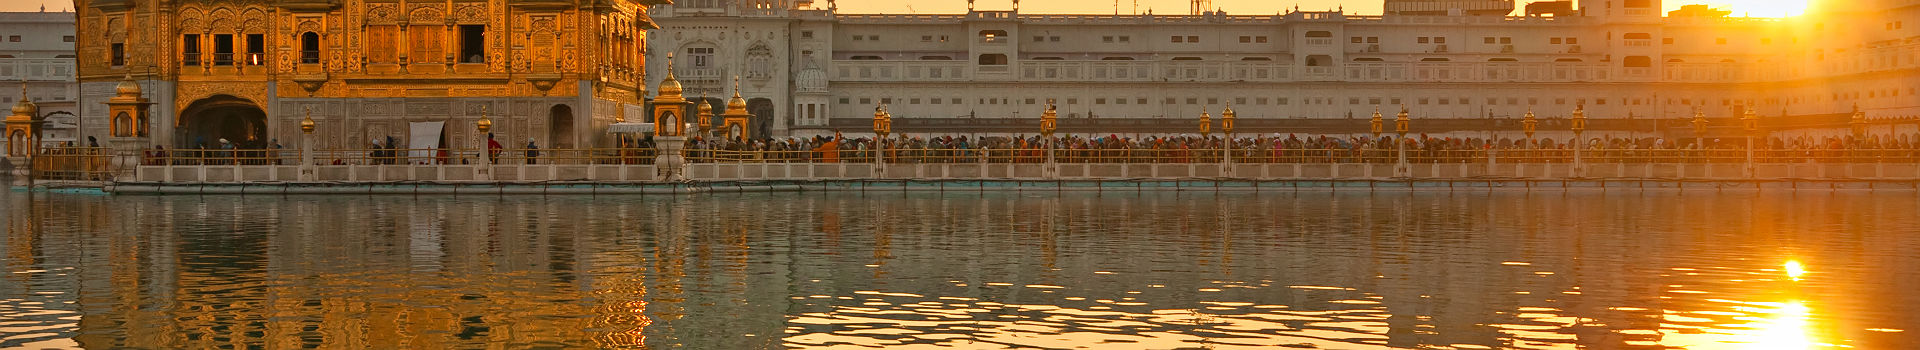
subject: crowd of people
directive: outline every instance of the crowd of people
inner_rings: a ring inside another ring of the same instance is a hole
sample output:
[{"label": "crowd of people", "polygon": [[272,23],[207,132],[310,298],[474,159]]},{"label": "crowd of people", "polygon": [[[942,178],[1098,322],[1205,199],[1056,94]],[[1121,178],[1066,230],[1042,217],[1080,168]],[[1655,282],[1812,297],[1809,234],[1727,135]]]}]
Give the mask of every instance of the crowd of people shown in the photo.
[{"label": "crowd of people", "polygon": [[[1394,137],[1269,135],[1229,138],[1214,136],[1161,136],[1127,137],[1116,135],[1094,137],[1071,135],[1045,139],[1034,134],[1010,137],[972,137],[959,135],[924,137],[903,135],[884,139],[833,137],[794,138],[745,141],[690,139],[688,156],[696,162],[757,161],[872,162],[877,149],[885,149],[884,158],[891,163],[1044,162],[1050,142],[1055,162],[1084,163],[1203,163],[1224,161],[1229,156],[1236,162],[1261,163],[1395,162],[1403,148],[1410,162],[1472,162],[1504,157],[1511,161],[1566,162],[1573,158],[1575,141],[1568,139],[1538,138],[1530,139],[1418,136],[1399,140],[1405,145],[1397,145]],[[1597,161],[1710,161],[1744,157],[1747,139],[1689,138],[1684,139],[1601,137],[1587,139],[1582,154]],[[1754,141],[1757,156],[1773,161],[1805,160],[1810,161],[1835,160],[1842,157],[1915,158],[1920,142],[1913,134],[1895,136],[1766,138]]]},{"label": "crowd of people", "polygon": [[[692,137],[686,142],[686,155],[691,162],[871,162],[880,154],[890,163],[1035,163],[1048,161],[1047,149],[1053,149],[1052,161],[1068,163],[1211,163],[1231,160],[1238,163],[1396,163],[1403,148],[1410,162],[1430,163],[1498,161],[1507,162],[1571,162],[1575,148],[1573,139],[1538,138],[1534,139],[1416,136],[1396,140],[1394,136],[1265,134],[1230,138],[1218,136],[1097,136],[1065,135],[1047,139],[1037,135],[997,136],[948,135],[944,136],[897,135],[886,139],[835,136],[736,141],[722,138]],[[1756,157],[1768,162],[1912,161],[1920,158],[1920,135],[1903,135],[1774,137],[1755,140]],[[1744,159],[1746,138],[1638,138],[1603,136],[1587,139],[1580,148],[1590,161],[1699,162]],[[539,163],[543,152],[533,139],[511,151],[489,134],[485,151],[460,153],[449,149],[411,150],[399,147],[393,137],[371,139],[363,157],[322,150],[321,164],[397,165],[402,164]],[[244,145],[222,139],[191,149],[156,148],[146,153],[149,165],[273,165],[294,163],[280,158],[298,154],[284,151],[278,140]],[[653,156],[653,138],[623,139],[622,147],[570,158],[566,161],[641,164]]]}]

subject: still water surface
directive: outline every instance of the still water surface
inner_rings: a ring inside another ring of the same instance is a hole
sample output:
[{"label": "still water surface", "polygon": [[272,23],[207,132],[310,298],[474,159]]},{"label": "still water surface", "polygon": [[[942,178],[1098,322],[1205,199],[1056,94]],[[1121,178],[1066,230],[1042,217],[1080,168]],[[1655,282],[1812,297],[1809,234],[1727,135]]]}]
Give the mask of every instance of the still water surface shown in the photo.
[{"label": "still water surface", "polygon": [[127,197],[4,193],[0,266],[0,348],[499,348],[627,347],[708,349],[813,348],[1331,348],[1866,349],[1920,348],[1920,196],[1907,193],[1717,193],[1709,192],[1575,193],[1068,194],[762,194],[626,197]]}]

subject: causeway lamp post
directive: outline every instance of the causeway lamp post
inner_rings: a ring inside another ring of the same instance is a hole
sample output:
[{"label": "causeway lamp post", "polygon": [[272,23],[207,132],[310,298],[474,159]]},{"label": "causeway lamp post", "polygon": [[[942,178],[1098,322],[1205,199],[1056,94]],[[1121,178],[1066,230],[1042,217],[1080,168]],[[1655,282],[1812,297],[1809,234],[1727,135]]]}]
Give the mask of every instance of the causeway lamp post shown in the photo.
[{"label": "causeway lamp post", "polygon": [[1859,145],[1865,144],[1868,129],[1868,125],[1865,113],[1861,111],[1858,105],[1854,103],[1852,113],[1850,117],[1849,123],[1856,145],[1857,150]]},{"label": "causeway lamp post", "polygon": [[[478,170],[483,174],[479,178],[483,180],[491,180],[491,174],[494,166],[497,161],[497,157],[489,153],[493,150],[488,148],[488,145],[483,143],[479,146],[482,150],[478,156],[484,160],[485,166]],[[476,130],[483,136],[490,135],[493,123],[489,115],[489,106],[482,104],[482,115],[480,119],[475,122]]]},{"label": "causeway lamp post", "polygon": [[1573,172],[1575,177],[1584,177],[1585,173],[1584,162],[1582,154],[1586,144],[1583,133],[1587,126],[1587,119],[1584,110],[1584,104],[1577,104],[1571,118],[1571,128],[1575,135],[1573,157]]},{"label": "causeway lamp post", "polygon": [[1741,119],[1746,133],[1746,138],[1745,173],[1746,177],[1751,178],[1755,175],[1755,170],[1754,153],[1755,155],[1754,140],[1758,130],[1758,118],[1753,109],[1749,108],[1745,110]]},{"label": "causeway lamp post", "polygon": [[1202,137],[1205,138],[1210,136],[1211,128],[1211,115],[1204,106],[1203,110],[1198,119],[1198,130]]},{"label": "causeway lamp post", "polygon": [[[1373,137],[1371,143],[1377,145],[1383,132],[1384,120],[1378,106],[1376,106],[1369,122],[1369,129]],[[1375,160],[1370,159],[1366,161],[1370,163],[1376,162]]]},{"label": "causeway lamp post", "polygon": [[877,167],[884,163],[884,155],[886,151],[885,143],[887,136],[891,131],[891,116],[887,111],[884,104],[877,105],[873,117],[873,130],[878,137],[875,141],[875,147],[876,155],[875,163]]},{"label": "causeway lamp post", "polygon": [[1534,144],[1534,139],[1537,129],[1538,121],[1536,115],[1530,107],[1523,118],[1523,129],[1526,139],[1526,148],[1533,148]]},{"label": "causeway lamp post", "polygon": [[1395,121],[1395,130],[1398,136],[1395,141],[1398,158],[1395,174],[1398,177],[1411,177],[1411,172],[1405,147],[1407,142],[1405,138],[1410,128],[1410,113],[1404,104],[1398,114]]},{"label": "causeway lamp post", "polygon": [[1707,148],[1704,142],[1704,136],[1707,134],[1708,122],[1704,115],[1705,114],[1696,107],[1695,106],[1693,118],[1691,122],[1696,139],[1695,147],[1703,150]]},{"label": "causeway lamp post", "polygon": [[313,133],[317,126],[311,117],[311,107],[306,107],[303,120],[298,124],[302,132],[301,139],[301,162],[299,168],[298,180],[311,182],[317,180],[314,158]]},{"label": "causeway lamp post", "polygon": [[1231,104],[1228,104],[1223,111],[1221,117],[1221,128],[1225,139],[1223,143],[1223,164],[1230,165],[1226,174],[1231,174],[1231,157],[1233,149],[1233,133],[1235,125],[1236,116],[1236,112],[1231,108]]},{"label": "causeway lamp post", "polygon": [[1055,104],[1055,100],[1050,98],[1047,102],[1045,109],[1041,116],[1040,125],[1040,132],[1044,143],[1044,150],[1046,157],[1045,161],[1047,165],[1044,169],[1049,172],[1053,171],[1053,165],[1055,161],[1053,136],[1057,129],[1057,112]]},{"label": "causeway lamp post", "polygon": [[1711,163],[1713,160],[1711,156],[1713,151],[1708,150],[1704,142],[1704,137],[1707,133],[1708,123],[1703,113],[1695,106],[1693,119],[1691,122],[1696,139],[1695,141],[1696,155],[1705,158],[1705,161]]}]

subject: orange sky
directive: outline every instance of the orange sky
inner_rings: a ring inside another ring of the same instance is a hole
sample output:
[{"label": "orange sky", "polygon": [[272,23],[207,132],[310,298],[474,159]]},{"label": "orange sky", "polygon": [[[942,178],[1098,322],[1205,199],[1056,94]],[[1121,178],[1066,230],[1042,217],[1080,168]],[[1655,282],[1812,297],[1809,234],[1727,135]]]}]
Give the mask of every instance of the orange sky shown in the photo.
[{"label": "orange sky", "polygon": [[[1213,0],[1213,5],[1232,14],[1269,14],[1298,6],[1304,10],[1328,10],[1343,6],[1349,13],[1376,14],[1380,12],[1381,0]],[[966,9],[965,0],[840,0],[841,12],[858,13],[961,13]],[[1777,17],[1787,14],[1798,14],[1809,0],[1677,0],[1664,2],[1669,11],[1684,4],[1703,3],[1734,11],[1734,15],[1750,14],[1757,17]],[[1025,0],[1022,12],[1037,13],[1050,13],[1109,14],[1115,12],[1115,0]],[[1132,13],[1136,1],[1142,13],[1151,8],[1155,13],[1170,14],[1182,14],[1187,11],[1189,0],[1183,0],[1119,0],[1119,13]],[[0,11],[36,11],[43,4],[51,11],[61,11],[72,7],[71,0],[0,0]],[[981,9],[1009,9],[1012,0],[976,0],[976,6]],[[826,0],[816,0],[824,8]]]}]

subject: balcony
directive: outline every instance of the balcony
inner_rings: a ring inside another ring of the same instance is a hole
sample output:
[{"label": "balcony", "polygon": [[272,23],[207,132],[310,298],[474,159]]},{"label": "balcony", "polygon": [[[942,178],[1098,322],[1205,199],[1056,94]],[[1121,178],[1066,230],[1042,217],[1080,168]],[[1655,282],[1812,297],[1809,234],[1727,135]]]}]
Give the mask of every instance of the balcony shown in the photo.
[{"label": "balcony", "polygon": [[75,60],[68,58],[0,58],[0,80],[15,81],[23,80],[30,81],[75,81]]}]

